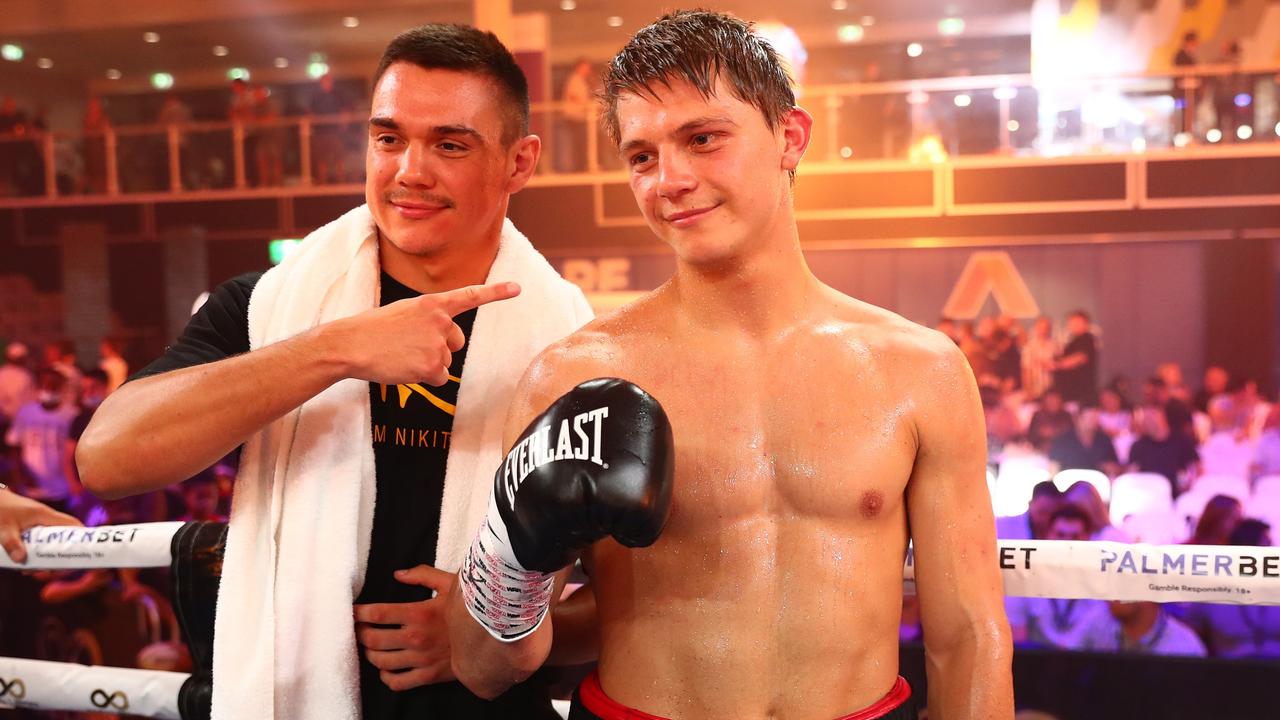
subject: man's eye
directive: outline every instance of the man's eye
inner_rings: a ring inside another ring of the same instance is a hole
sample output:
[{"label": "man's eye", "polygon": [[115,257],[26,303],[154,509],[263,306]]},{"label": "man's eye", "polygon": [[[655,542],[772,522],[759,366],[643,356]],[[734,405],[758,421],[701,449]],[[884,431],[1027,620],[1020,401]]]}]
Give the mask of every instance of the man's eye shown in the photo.
[{"label": "man's eye", "polygon": [[647,163],[652,157],[646,153],[639,153],[631,157],[630,162],[631,166],[638,166]]},{"label": "man's eye", "polygon": [[390,145],[395,144],[398,140],[395,136],[389,135],[381,135],[376,138],[376,143],[384,145]]},{"label": "man's eye", "polygon": [[694,144],[698,144],[703,145],[710,143],[712,139],[712,135],[708,133],[703,133],[694,136],[693,139]]},{"label": "man's eye", "polygon": [[465,150],[465,147],[457,143],[451,142],[442,142],[439,147],[446,152],[456,152]]}]

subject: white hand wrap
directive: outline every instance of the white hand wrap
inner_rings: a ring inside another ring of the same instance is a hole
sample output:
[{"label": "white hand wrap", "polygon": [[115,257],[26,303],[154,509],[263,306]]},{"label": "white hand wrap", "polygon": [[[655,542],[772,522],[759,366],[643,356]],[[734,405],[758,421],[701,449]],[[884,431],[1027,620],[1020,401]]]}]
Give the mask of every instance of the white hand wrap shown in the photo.
[{"label": "white hand wrap", "polygon": [[471,616],[495,638],[504,642],[514,642],[530,634],[539,627],[549,607],[555,579],[554,574],[527,570],[521,566],[510,545],[507,530],[491,497],[489,512],[462,565],[461,584],[464,603]]}]

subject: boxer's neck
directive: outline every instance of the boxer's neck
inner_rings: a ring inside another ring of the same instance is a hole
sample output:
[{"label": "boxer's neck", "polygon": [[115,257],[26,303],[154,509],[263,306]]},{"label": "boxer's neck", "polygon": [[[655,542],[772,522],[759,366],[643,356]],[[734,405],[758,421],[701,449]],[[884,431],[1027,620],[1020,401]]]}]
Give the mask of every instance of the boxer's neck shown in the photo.
[{"label": "boxer's neck", "polygon": [[443,292],[470,285],[483,284],[487,278],[499,245],[497,230],[491,240],[477,245],[451,245],[428,255],[411,255],[399,250],[379,233],[380,258],[381,269],[403,285],[424,294]]},{"label": "boxer's neck", "polygon": [[729,261],[711,266],[694,266],[679,262],[671,286],[691,323],[718,328],[737,328],[750,335],[766,336],[794,326],[803,319],[820,284],[809,268],[800,249],[798,238],[793,237],[762,244]]}]

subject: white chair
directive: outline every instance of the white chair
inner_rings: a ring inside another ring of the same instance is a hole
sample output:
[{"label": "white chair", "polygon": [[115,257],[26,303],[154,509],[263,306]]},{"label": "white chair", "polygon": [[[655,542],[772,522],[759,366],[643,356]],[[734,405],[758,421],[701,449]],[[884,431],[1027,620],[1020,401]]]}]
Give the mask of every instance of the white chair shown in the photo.
[{"label": "white chair", "polygon": [[1131,514],[1150,512],[1165,512],[1173,509],[1172,493],[1170,484],[1167,478],[1157,473],[1127,473],[1119,476],[1112,482],[1111,489],[1110,511],[1111,523],[1117,527],[1122,526],[1126,517]]},{"label": "white chair", "polygon": [[1200,445],[1199,452],[1202,474],[1207,475],[1220,475],[1248,477],[1256,450],[1256,442],[1247,438],[1240,440],[1233,431],[1214,433]]},{"label": "white chair", "polygon": [[1189,492],[1204,494],[1210,498],[1216,495],[1225,495],[1235,498],[1244,504],[1249,500],[1251,494],[1248,480],[1244,476],[1207,474],[1194,479]]},{"label": "white chair", "polygon": [[1157,544],[1178,544],[1184,542],[1188,536],[1186,521],[1175,511],[1165,511],[1163,512],[1143,512],[1130,514],[1120,529],[1132,537],[1134,542]]},{"label": "white chair", "polygon": [[1064,492],[1075,483],[1081,481],[1088,482],[1096,488],[1104,503],[1110,502],[1111,492],[1111,480],[1103,473],[1095,470],[1085,469],[1067,469],[1059,472],[1054,476],[1053,481],[1058,490]]},{"label": "white chair", "polygon": [[996,479],[993,500],[994,512],[997,517],[1006,517],[1019,515],[1027,511],[1035,485],[1051,478],[1047,459],[1036,455],[1027,455],[1007,459],[1001,463]]},{"label": "white chair", "polygon": [[1270,475],[1256,478],[1253,490],[1254,496],[1261,495],[1269,495],[1276,494],[1280,495],[1280,475]]}]

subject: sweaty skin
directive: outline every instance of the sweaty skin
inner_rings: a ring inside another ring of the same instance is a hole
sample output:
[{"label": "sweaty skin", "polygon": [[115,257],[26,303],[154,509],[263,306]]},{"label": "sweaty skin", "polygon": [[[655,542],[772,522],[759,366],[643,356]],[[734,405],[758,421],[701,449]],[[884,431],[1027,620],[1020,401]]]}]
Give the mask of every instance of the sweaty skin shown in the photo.
[{"label": "sweaty skin", "polygon": [[[677,459],[671,515],[661,538],[650,548],[630,551],[607,539],[587,553],[599,625],[599,674],[604,693],[626,706],[668,718],[827,719],[861,710],[885,696],[896,680],[903,565],[909,535],[913,541],[920,611],[925,636],[931,718],[1012,718],[1011,647],[996,562],[994,524],[984,477],[986,450],[982,410],[972,373],[960,351],[947,337],[833,290],[814,277],[801,253],[788,176],[804,152],[812,119],[796,108],[774,129],[721,83],[709,97],[679,79],[652,95],[626,95],[618,102],[622,154],[638,204],[653,231],[673,248],[677,260],[674,278],[650,294],[545,350],[525,375],[508,419],[507,441],[561,394],[590,377],[611,376],[633,381],[661,402],[672,424]],[[489,641],[475,622],[451,624],[455,645],[472,651],[452,657],[459,678],[476,692],[493,693],[535,669],[548,652],[551,625],[507,648]]]}]

